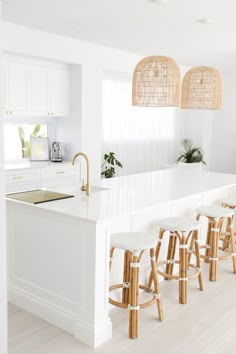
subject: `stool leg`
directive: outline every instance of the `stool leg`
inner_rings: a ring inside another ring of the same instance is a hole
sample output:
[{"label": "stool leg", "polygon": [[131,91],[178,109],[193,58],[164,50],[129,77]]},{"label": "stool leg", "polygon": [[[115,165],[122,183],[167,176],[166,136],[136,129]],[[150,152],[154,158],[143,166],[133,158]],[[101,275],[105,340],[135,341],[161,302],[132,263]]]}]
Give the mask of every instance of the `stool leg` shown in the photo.
[{"label": "stool leg", "polygon": [[183,232],[181,239],[180,237],[179,252],[179,299],[179,303],[184,304],[188,303],[187,302],[187,279],[188,261],[188,254],[187,249],[188,245],[186,243],[186,238]]},{"label": "stool leg", "polygon": [[[175,256],[176,246],[177,236],[175,234],[171,234],[169,240],[168,250],[167,255],[167,260],[172,261],[170,260],[174,260]],[[174,263],[167,263],[166,268],[166,273],[170,275],[174,274],[173,273],[174,265]],[[170,278],[163,278],[166,280],[170,280]]]},{"label": "stool leg", "polygon": [[205,263],[209,263],[210,262],[209,260],[211,243],[210,238],[211,240],[211,229],[212,225],[210,221],[208,219],[208,227],[206,241],[205,257],[204,261]]},{"label": "stool leg", "polygon": [[[152,276],[154,284],[155,293],[156,295],[160,295],[160,288],[158,279],[157,268],[155,257],[155,249],[153,248],[151,249],[150,250],[150,256],[151,262]],[[160,297],[157,297],[157,306],[158,310],[159,318],[162,322],[163,318],[164,320],[163,311],[161,299]]]},{"label": "stool leg", "polygon": [[132,257],[130,265],[130,281],[129,302],[130,306],[129,315],[129,337],[133,339],[137,338],[138,336],[138,315],[139,307],[139,267],[138,256],[134,255],[132,255]]},{"label": "stool leg", "polygon": [[116,248],[112,247],[110,249],[110,257],[109,268],[109,272],[111,270],[112,262],[113,254],[115,249]]},{"label": "stool leg", "polygon": [[188,263],[192,262],[191,261],[192,253],[195,251],[193,251],[195,239],[194,235],[194,231],[192,234],[192,236],[190,242],[190,244],[188,254]]},{"label": "stool leg", "polygon": [[233,268],[233,273],[236,274],[236,245],[234,239],[233,221],[233,216],[228,219],[230,220],[229,225],[230,239],[232,252]]},{"label": "stool leg", "polygon": [[[155,254],[156,262],[158,261],[161,245],[164,233],[165,233],[165,230],[161,229],[160,228],[159,236],[159,240],[156,247]],[[153,280],[152,276],[152,272],[151,270],[147,284],[147,287],[151,288],[152,284],[152,280]]]},{"label": "stool leg", "polygon": [[210,224],[214,226],[212,228],[211,226],[210,235],[210,254],[209,261],[210,259],[209,276],[209,280],[212,281],[216,281],[217,276],[218,258],[218,249],[219,233],[219,229],[220,221],[222,221],[218,219],[214,219],[214,222]]},{"label": "stool leg", "polygon": [[[123,277],[123,284],[129,283],[130,279],[130,253],[126,251],[125,253],[124,251],[124,260]],[[126,287],[123,285],[122,296],[122,303],[128,305],[129,295],[129,287]]]},{"label": "stool leg", "polygon": [[195,242],[195,248],[196,262],[197,268],[201,270],[200,271],[199,276],[198,274],[199,286],[200,290],[203,290],[203,279],[201,267],[200,253],[199,242],[199,236],[198,238],[199,233],[198,231],[194,231],[193,234]]},{"label": "stool leg", "polygon": [[231,217],[228,217],[226,223],[226,227],[225,231],[226,231],[223,243],[223,250],[228,249],[231,244],[231,229],[230,231],[231,225],[230,227],[231,223]]}]

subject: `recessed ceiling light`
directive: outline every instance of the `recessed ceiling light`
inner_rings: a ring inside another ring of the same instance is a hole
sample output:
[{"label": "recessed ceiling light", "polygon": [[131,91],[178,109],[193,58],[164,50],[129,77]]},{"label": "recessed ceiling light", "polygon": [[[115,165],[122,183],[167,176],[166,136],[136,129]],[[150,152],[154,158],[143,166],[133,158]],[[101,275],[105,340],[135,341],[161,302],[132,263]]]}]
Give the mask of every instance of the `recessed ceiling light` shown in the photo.
[{"label": "recessed ceiling light", "polygon": [[156,3],[160,5],[166,5],[167,4],[169,0],[149,0],[149,2],[154,3]]},{"label": "recessed ceiling light", "polygon": [[80,22],[72,22],[72,25],[76,27],[80,27],[81,26]]},{"label": "recessed ceiling light", "polygon": [[214,20],[212,18],[206,17],[200,17],[202,18],[198,18],[195,20],[199,23],[204,25],[208,25],[214,23]]}]

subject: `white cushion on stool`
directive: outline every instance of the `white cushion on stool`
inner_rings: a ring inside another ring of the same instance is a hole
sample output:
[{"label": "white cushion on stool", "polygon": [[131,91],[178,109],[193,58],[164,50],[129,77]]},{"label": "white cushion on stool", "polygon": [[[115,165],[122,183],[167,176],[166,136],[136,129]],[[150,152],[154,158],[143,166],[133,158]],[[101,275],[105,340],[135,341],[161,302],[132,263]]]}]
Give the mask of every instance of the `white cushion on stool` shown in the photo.
[{"label": "white cushion on stool", "polygon": [[117,248],[130,251],[132,252],[135,251],[140,251],[153,248],[156,246],[157,242],[157,237],[153,235],[149,234],[134,232],[123,232],[125,233],[121,233],[113,234],[111,236],[111,247]]},{"label": "white cushion on stool", "polygon": [[170,218],[165,218],[160,220],[158,223],[161,228],[167,231],[170,231],[175,232],[173,231],[182,232],[186,232],[196,230],[199,228],[199,222],[195,220],[190,218],[180,217],[168,217]]},{"label": "white cushion on stool", "polygon": [[222,207],[216,206],[204,206],[197,208],[196,211],[199,214],[204,216],[216,218],[227,217],[234,215],[234,211],[230,209]]},{"label": "white cushion on stool", "polygon": [[221,202],[228,205],[232,207],[236,207],[236,199],[232,199],[228,198],[229,199],[225,199]]}]

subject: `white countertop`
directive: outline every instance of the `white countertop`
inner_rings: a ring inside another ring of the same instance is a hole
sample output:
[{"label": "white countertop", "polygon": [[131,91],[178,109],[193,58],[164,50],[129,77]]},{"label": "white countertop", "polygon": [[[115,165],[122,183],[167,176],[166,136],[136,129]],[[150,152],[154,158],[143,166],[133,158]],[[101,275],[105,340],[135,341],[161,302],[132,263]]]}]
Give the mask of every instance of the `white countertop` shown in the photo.
[{"label": "white countertop", "polygon": [[236,185],[236,175],[207,172],[188,171],[181,169],[172,169],[168,170],[163,170],[128,176],[102,180],[92,185],[108,189],[92,192],[91,196],[87,197],[84,192],[81,192],[79,187],[72,187],[58,189],[56,191],[76,195],[72,198],[35,205],[31,207],[58,212],[64,214],[95,221],[107,219],[117,216],[127,214],[156,205],[161,205],[181,199],[213,190],[225,187]]},{"label": "white countertop", "polygon": [[66,165],[71,164],[73,163],[70,161],[55,162],[51,161],[34,161],[26,160],[28,161],[23,161],[7,163],[5,165],[5,170],[9,170],[26,169],[44,168],[47,167],[58,167],[62,165]]}]

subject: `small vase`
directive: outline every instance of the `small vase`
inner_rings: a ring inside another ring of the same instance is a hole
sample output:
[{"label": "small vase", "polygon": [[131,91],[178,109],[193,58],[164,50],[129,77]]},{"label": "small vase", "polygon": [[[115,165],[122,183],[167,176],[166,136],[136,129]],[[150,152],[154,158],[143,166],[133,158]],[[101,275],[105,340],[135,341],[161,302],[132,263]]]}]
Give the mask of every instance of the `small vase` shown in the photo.
[{"label": "small vase", "polygon": [[23,147],[22,150],[22,158],[29,158],[29,154],[30,156],[29,152],[29,148],[25,147]]}]

